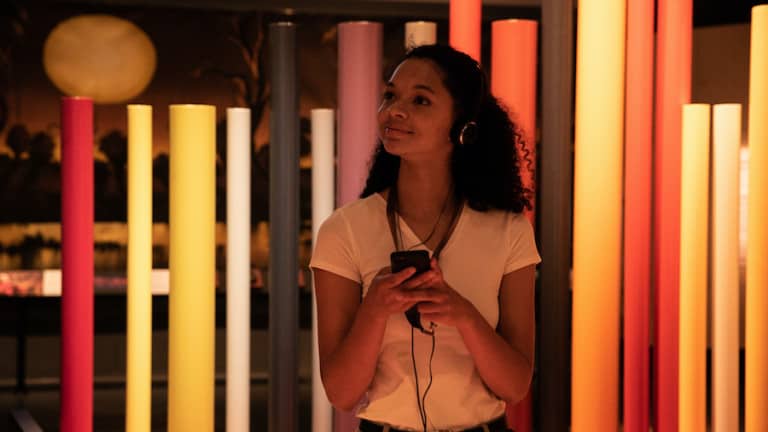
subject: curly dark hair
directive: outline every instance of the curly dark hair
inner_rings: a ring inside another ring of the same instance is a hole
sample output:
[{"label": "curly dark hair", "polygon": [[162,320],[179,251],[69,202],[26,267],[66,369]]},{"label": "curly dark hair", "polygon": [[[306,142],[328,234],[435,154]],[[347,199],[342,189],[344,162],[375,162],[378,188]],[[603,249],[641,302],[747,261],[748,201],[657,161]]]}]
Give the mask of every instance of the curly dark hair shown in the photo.
[{"label": "curly dark hair", "polygon": [[[423,45],[415,48],[408,52],[398,64],[410,58],[425,59],[433,62],[442,73],[443,83],[453,98],[455,118],[450,134],[453,147],[451,167],[456,199],[466,200],[468,205],[477,212],[495,209],[518,213],[531,208],[531,190],[525,187],[521,180],[519,150],[527,167],[532,168],[530,153],[524,144],[522,133],[499,100],[490,93],[487,76],[477,62],[469,56],[446,45]],[[380,140],[372,157],[369,172],[361,199],[396,185],[401,158],[387,152]],[[458,141],[462,129],[468,122],[475,122],[474,133],[465,136],[464,145]]]}]

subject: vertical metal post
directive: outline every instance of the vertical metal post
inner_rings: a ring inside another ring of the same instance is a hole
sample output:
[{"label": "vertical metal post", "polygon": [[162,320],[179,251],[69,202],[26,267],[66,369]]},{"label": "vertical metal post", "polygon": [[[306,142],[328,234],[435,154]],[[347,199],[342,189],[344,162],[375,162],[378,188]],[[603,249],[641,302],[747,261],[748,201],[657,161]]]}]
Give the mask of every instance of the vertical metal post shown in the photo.
[{"label": "vertical metal post", "polygon": [[269,34],[270,46],[271,112],[270,135],[270,188],[269,211],[270,228],[269,305],[270,362],[268,425],[270,432],[291,432],[297,430],[298,408],[297,342],[298,338],[298,267],[299,191],[299,129],[296,48],[296,29],[294,23],[278,22],[270,25]]}]

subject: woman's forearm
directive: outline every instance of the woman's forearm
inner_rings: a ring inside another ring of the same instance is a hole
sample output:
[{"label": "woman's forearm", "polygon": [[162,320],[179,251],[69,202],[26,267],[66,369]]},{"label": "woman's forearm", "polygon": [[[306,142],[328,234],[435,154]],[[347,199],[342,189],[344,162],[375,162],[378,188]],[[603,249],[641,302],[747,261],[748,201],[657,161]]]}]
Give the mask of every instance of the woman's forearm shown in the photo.
[{"label": "woman's forearm", "polygon": [[334,351],[321,360],[322,380],[330,401],[336,407],[348,411],[353,409],[365,393],[373,380],[380,348],[382,342],[387,320],[369,312],[369,307],[364,300],[358,309],[351,327],[338,346]]},{"label": "woman's forearm", "polygon": [[514,403],[524,398],[528,391],[532,375],[533,359],[528,359],[517,349],[511,345],[498,333],[492,328],[479,312],[476,312],[466,323],[458,328],[466,346],[472,356],[479,374],[487,386],[500,398],[510,403]]}]

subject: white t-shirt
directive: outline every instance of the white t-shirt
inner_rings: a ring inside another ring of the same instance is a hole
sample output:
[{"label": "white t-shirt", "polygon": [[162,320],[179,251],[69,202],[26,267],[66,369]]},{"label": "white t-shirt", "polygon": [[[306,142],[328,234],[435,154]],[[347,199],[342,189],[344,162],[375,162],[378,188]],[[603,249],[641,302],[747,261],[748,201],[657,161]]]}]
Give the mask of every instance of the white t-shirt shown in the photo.
[{"label": "white t-shirt", "polygon": [[[478,212],[465,205],[455,228],[441,254],[439,261],[446,282],[474,305],[492,327],[496,328],[499,316],[498,294],[503,275],[540,261],[530,223],[522,214],[498,211]],[[386,215],[386,200],[378,193],[336,209],[320,228],[309,267],[328,271],[361,284],[364,297],[375,275],[383,268],[390,265],[390,253],[395,250]],[[497,418],[504,413],[505,405],[484,384],[456,327],[440,326],[435,329],[435,351],[432,363],[433,382],[425,403],[430,429],[461,429]],[[418,409],[411,351],[411,326],[402,314],[394,314],[388,320],[373,381],[356,413],[358,417],[404,429],[421,430],[422,426]],[[429,381],[429,359],[432,346],[431,337],[416,330],[414,334],[414,350],[419,380],[419,389],[422,395]],[[421,242],[401,218],[401,226],[404,250]],[[428,249],[422,245],[414,249]]]}]

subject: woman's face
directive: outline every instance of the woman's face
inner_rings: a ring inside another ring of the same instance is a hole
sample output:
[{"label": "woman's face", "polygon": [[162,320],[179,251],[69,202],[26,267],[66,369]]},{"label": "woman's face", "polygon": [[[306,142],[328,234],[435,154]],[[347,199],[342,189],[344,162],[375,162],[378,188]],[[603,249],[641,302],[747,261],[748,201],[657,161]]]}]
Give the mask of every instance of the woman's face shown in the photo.
[{"label": "woman's face", "polygon": [[450,137],[450,130],[453,120],[453,100],[443,82],[438,67],[429,60],[412,58],[406,60],[399,65],[386,85],[381,104],[378,111],[378,134],[387,152],[408,160],[432,159],[450,155],[452,148]]}]

